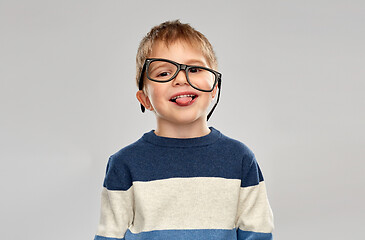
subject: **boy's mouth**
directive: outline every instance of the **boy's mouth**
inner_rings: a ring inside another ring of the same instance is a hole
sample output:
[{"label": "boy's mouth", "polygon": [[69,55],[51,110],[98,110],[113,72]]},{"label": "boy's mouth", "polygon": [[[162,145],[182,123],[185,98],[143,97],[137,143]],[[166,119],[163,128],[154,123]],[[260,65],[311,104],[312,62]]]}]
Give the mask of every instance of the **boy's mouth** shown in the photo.
[{"label": "boy's mouth", "polygon": [[197,95],[193,94],[179,94],[181,95],[176,95],[170,99],[170,101],[175,103],[180,106],[186,106],[191,104],[192,102],[193,104],[193,100],[197,98]]}]

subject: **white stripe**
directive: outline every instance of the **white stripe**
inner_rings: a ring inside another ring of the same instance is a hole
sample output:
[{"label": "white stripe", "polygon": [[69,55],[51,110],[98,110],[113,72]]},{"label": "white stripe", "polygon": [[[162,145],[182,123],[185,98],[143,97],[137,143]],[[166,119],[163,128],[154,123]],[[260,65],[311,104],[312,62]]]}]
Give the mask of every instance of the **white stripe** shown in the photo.
[{"label": "white stripe", "polygon": [[133,226],[129,229],[135,234],[143,231],[177,229],[231,229],[235,227],[235,223],[240,190],[240,179],[227,179],[215,177],[197,177],[195,178],[174,178],[144,182],[133,182],[135,205],[135,217]]},{"label": "white stripe", "polygon": [[273,221],[272,212],[267,199],[265,183],[249,187],[241,188],[239,179],[228,179],[213,177],[198,177],[196,178],[174,178],[144,182],[134,182],[132,187],[126,191],[114,191],[103,188],[102,197],[101,215],[97,235],[113,238],[123,238],[128,228],[134,233],[145,231],[177,229],[231,229],[237,227],[245,231],[266,232],[273,232]]},{"label": "white stripe", "polygon": [[265,183],[262,181],[258,185],[242,188],[241,187],[240,194],[240,203],[238,207],[238,212],[237,225],[241,230],[268,233],[272,232],[274,227],[273,222],[273,214],[268,201]]},{"label": "white stripe", "polygon": [[133,217],[133,186],[126,191],[114,191],[103,188],[102,192],[100,222],[98,228],[97,235],[113,238],[123,238],[125,233],[128,228],[132,223]]}]

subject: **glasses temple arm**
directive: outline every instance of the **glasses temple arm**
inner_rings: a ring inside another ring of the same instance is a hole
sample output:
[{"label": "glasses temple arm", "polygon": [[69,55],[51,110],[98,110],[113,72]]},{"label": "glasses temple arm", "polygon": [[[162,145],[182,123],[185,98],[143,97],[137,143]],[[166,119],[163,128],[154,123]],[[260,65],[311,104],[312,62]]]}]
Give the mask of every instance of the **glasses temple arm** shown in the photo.
[{"label": "glasses temple arm", "polygon": [[[143,77],[146,67],[146,62],[143,66],[140,77],[139,82],[139,90],[143,90]],[[145,108],[141,103],[140,105],[142,113],[146,112],[145,111]]]},{"label": "glasses temple arm", "polygon": [[221,79],[219,79],[218,84],[218,95],[217,100],[215,104],[209,113],[207,117],[207,122],[215,109],[219,101],[221,88]]}]

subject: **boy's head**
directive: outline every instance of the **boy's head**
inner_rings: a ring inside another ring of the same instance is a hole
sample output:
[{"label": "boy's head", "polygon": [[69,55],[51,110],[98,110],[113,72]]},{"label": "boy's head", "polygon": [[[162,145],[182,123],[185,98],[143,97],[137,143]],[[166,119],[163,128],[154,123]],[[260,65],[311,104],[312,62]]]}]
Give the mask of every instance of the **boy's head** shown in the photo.
[{"label": "boy's head", "polygon": [[219,100],[219,94],[215,105],[208,116],[206,112],[217,91],[220,87],[221,75],[217,70],[217,62],[215,54],[211,45],[204,35],[194,29],[188,24],[182,24],[177,20],[163,23],[155,27],[144,37],[139,46],[136,59],[137,67],[137,75],[136,79],[139,90],[136,95],[141,105],[142,113],[146,108],[155,113],[158,122],[165,121],[178,123],[190,123],[199,120],[203,121],[208,120]]},{"label": "boy's head", "polygon": [[217,70],[218,66],[217,59],[214,51],[212,46],[208,40],[203,34],[196,30],[188,24],[183,24],[178,20],[173,21],[167,21],[163,23],[152,28],[150,32],[144,37],[140,43],[137,53],[136,60],[136,78],[137,88],[139,85],[139,80],[145,60],[151,55],[153,46],[157,43],[160,42],[164,43],[167,47],[176,42],[179,41],[186,43],[200,50],[202,54],[206,60],[210,68]]}]

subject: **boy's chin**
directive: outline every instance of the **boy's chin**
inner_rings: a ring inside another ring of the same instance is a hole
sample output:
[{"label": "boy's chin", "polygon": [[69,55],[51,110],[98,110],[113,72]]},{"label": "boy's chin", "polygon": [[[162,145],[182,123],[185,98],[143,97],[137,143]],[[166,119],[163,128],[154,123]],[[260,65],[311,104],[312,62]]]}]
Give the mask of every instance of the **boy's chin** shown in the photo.
[{"label": "boy's chin", "polygon": [[[179,116],[175,116],[172,118],[164,118],[163,121],[166,121],[170,123],[171,124],[176,124],[177,126],[186,125],[190,125],[196,123],[200,121],[206,121],[207,117],[206,115],[200,115],[186,114],[182,114]],[[156,117],[158,118],[157,114]]]},{"label": "boy's chin", "polygon": [[190,115],[190,116],[187,114],[183,116],[180,116],[176,117],[176,123],[180,125],[188,125],[196,123],[202,121],[202,122],[206,120],[206,115]]}]

